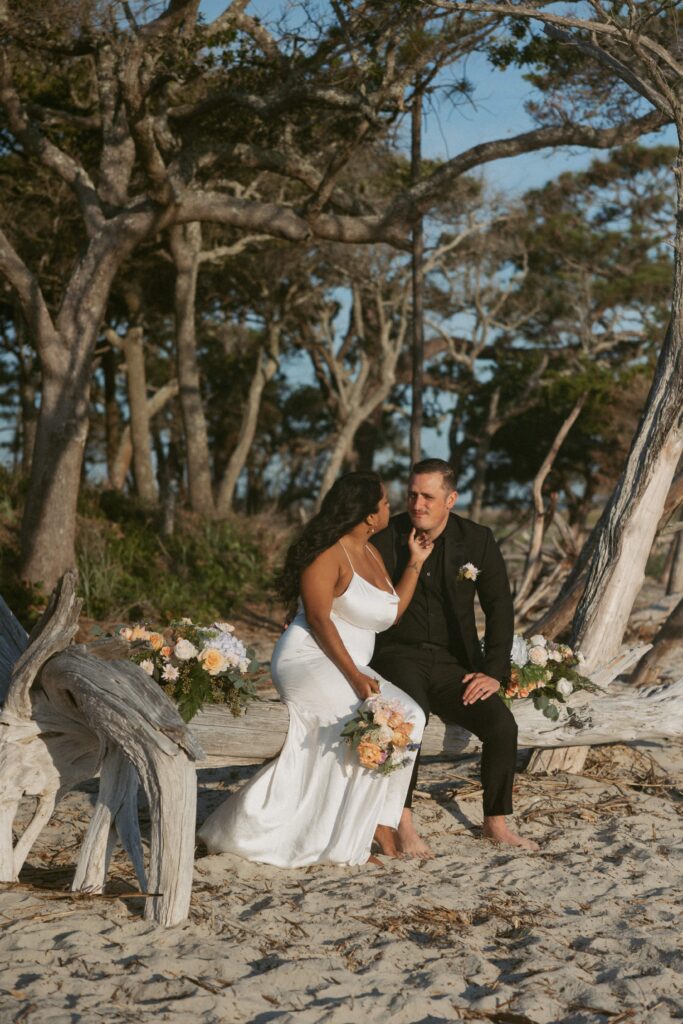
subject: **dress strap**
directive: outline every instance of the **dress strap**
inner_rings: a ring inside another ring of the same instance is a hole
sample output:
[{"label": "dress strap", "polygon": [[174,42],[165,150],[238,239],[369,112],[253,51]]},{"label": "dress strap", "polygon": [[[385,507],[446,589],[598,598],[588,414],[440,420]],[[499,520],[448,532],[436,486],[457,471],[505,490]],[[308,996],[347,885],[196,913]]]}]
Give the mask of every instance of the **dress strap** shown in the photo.
[{"label": "dress strap", "polygon": [[[365,546],[373,558],[382,569],[383,567],[378,558],[373,551],[371,544],[366,544]],[[389,585],[395,594],[395,590],[392,580],[383,573],[384,579]]]},{"label": "dress strap", "polygon": [[355,573],[355,570],[349,554],[340,539],[338,542],[345,554],[349,562],[352,572]]}]

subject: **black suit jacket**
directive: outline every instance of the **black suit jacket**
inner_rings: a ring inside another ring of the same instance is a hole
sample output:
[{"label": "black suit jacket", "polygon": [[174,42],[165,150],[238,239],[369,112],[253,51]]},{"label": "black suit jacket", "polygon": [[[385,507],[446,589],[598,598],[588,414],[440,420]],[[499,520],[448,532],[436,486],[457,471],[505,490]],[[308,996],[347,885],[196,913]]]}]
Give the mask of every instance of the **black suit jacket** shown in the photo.
[{"label": "black suit jacket", "polygon": [[[507,573],[503,557],[490,529],[451,513],[444,534],[444,570],[449,608],[469,664],[462,666],[471,671],[482,671],[500,681],[507,679],[510,672],[510,658],[514,627],[513,605]],[[407,541],[411,526],[407,512],[392,517],[387,528],[371,539],[380,553],[395,584],[400,578],[410,557]],[[485,615],[484,651],[482,652],[475,623],[474,604],[475,591]],[[476,582],[459,578],[459,569],[468,561],[481,570]],[[391,642],[391,630],[378,636],[378,651]]]}]

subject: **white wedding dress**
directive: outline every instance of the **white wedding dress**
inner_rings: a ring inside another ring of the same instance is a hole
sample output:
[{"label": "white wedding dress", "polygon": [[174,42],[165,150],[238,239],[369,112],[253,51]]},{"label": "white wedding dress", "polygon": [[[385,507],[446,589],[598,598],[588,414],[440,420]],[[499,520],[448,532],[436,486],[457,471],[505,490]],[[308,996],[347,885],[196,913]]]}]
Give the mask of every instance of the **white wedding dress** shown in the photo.
[{"label": "white wedding dress", "polygon": [[[411,776],[414,754],[407,765],[384,776],[360,766],[356,752],[339,737],[342,729],[361,704],[350,684],[317,644],[302,608],[276,644],[271,663],[273,681],[290,712],[289,730],[280,755],[208,817],[198,833],[211,853],[230,852],[249,860],[291,869],[317,863],[354,865],[367,861],[375,828],[379,824],[397,827]],[[380,589],[354,572],[346,592],[333,600],[331,617],[349,654],[360,669],[381,680],[381,696],[402,702],[407,720],[415,723],[411,740],[419,744],[426,720],[421,709],[408,695],[367,668],[373,652],[376,633],[388,628],[395,620],[399,600],[397,594]]]}]

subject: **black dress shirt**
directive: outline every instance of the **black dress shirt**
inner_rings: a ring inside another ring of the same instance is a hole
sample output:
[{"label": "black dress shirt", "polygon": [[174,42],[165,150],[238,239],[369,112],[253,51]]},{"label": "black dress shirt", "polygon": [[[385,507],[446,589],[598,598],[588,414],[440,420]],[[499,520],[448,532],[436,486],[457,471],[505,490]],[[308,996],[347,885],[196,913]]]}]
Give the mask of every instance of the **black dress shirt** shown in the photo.
[{"label": "black dress shirt", "polygon": [[451,650],[459,645],[449,625],[453,620],[453,615],[449,604],[444,572],[444,538],[442,533],[435,541],[433,549],[421,570],[414,596],[398,624],[389,629],[384,636],[385,642],[405,644],[412,646],[427,642]]}]

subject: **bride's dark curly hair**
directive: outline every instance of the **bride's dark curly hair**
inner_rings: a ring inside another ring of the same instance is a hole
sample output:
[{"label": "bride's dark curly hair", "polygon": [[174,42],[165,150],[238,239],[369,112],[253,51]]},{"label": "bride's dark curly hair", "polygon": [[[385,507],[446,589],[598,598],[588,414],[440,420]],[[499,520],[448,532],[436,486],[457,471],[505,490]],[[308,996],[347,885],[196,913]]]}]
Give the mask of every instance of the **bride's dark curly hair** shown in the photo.
[{"label": "bride's dark curly hair", "polygon": [[371,513],[376,512],[383,495],[381,477],[375,472],[351,472],[337,479],[324,498],[319,512],[306,524],[301,533],[288,549],[283,567],[275,582],[277,589],[289,610],[298,599],[301,573],[317,556],[337,542],[340,538],[364,520]]}]

